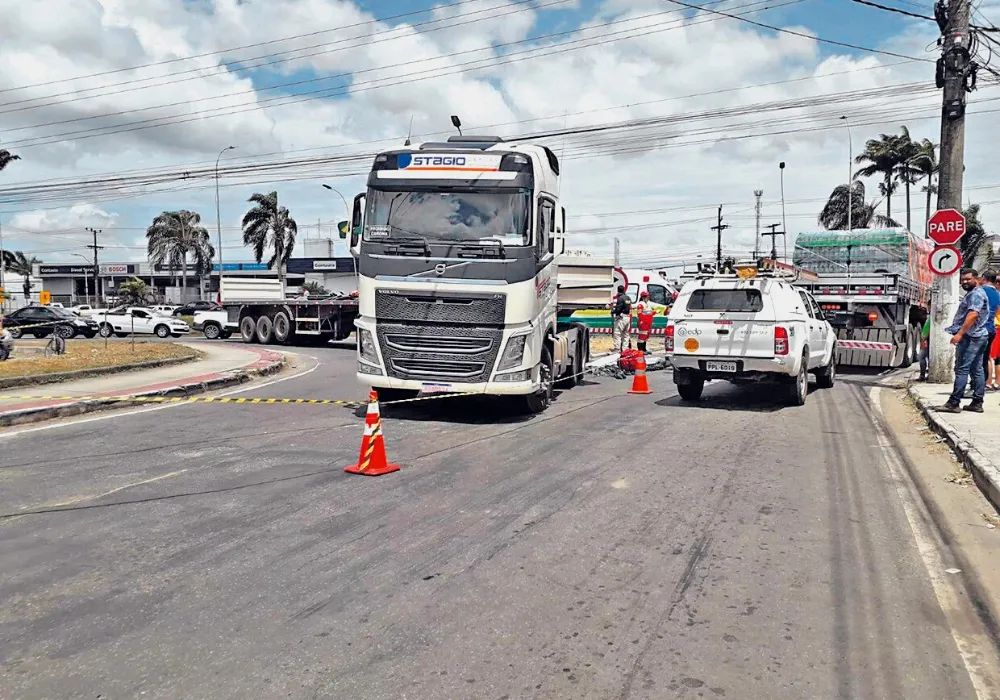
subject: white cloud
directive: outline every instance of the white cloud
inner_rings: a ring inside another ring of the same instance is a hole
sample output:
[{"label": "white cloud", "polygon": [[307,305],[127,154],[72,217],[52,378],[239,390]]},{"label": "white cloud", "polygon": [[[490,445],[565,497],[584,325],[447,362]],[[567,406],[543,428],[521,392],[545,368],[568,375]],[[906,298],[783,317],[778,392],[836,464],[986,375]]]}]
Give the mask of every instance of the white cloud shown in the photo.
[{"label": "white cloud", "polygon": [[[448,116],[461,114],[467,133],[491,125],[506,135],[643,118],[671,117],[674,121],[640,129],[551,139],[547,143],[564,158],[563,194],[576,235],[570,245],[610,251],[613,237],[621,238],[623,255],[664,257],[677,249],[712,249],[715,206],[726,202],[727,244],[754,241],[753,189],[764,189],[764,224],[781,220],[778,161],[786,161],[786,215],[790,232],[812,228],[825,195],[846,177],[847,135],[839,116],[850,115],[856,153],[867,139],[907,124],[914,137],[938,140],[936,115],[941,94],[891,94],[790,108],[787,100],[884,88],[917,80],[932,87],[933,65],[880,56],[852,57],[806,38],[766,32],[736,21],[703,14],[683,21],[660,3],[617,0],[606,5],[574,35],[507,47],[511,59],[475,72],[460,72],[471,62],[497,56],[497,44],[521,41],[555,24],[562,28],[574,3],[537,7],[492,0],[436,10],[433,14],[374,24],[371,14],[348,3],[323,0],[246,3],[233,0],[184,4],[170,0],[38,0],[17,6],[0,4],[0,88],[4,103],[32,99],[15,107],[47,106],[14,112],[0,106],[0,130],[7,145],[24,158],[0,174],[0,189],[31,181],[213,163],[220,148],[238,146],[223,162],[248,163],[257,154],[365,153],[405,134],[412,116],[414,141],[450,128]],[[204,187],[116,201],[102,199],[72,206],[81,196],[0,206],[0,218],[10,227],[50,234],[36,237],[38,250],[56,250],[63,229],[90,225],[116,232],[122,257],[142,257],[141,230],[164,208],[194,208],[214,224],[214,189],[209,181]],[[239,218],[251,191],[276,189],[302,225],[340,220],[343,205],[317,185],[325,179],[349,197],[364,185],[363,175],[330,180],[334,165],[276,173],[273,182],[223,182],[223,229],[227,260],[249,257],[239,246]],[[966,185],[1000,184],[999,119],[986,114],[969,119]],[[921,58],[934,37],[909,30],[885,43],[892,51]],[[65,132],[146,127],[160,119],[181,123],[37,145]],[[249,77],[223,65],[294,49],[293,53],[256,60],[279,61]],[[296,92],[327,91],[275,100],[284,93],[260,87],[301,80]],[[993,87],[973,94],[970,113],[992,108]],[[202,54],[294,35],[310,35],[216,55]],[[973,201],[1000,200],[997,189],[969,189]],[[983,213],[988,226],[1000,226],[1000,207],[987,203]],[[914,228],[920,230],[924,195],[914,191]],[[337,94],[346,79],[313,79],[353,72],[349,94]],[[518,61],[528,48],[548,56]],[[235,113],[213,119],[201,118],[207,110]],[[903,210],[899,194],[893,200],[894,215]],[[69,78],[69,82],[9,90]],[[428,71],[453,74],[424,80]],[[782,110],[759,107],[783,101]],[[759,105],[736,114],[734,107]]]}]

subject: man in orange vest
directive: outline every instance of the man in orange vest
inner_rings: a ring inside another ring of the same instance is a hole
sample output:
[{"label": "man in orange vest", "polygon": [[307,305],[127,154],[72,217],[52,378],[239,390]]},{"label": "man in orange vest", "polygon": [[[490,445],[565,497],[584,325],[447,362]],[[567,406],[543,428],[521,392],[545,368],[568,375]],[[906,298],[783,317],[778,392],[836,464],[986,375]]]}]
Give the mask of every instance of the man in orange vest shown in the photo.
[{"label": "man in orange vest", "polygon": [[645,290],[641,292],[639,302],[636,307],[637,313],[638,343],[638,350],[644,353],[647,352],[646,345],[652,329],[655,315],[655,309],[649,299],[649,292]]}]

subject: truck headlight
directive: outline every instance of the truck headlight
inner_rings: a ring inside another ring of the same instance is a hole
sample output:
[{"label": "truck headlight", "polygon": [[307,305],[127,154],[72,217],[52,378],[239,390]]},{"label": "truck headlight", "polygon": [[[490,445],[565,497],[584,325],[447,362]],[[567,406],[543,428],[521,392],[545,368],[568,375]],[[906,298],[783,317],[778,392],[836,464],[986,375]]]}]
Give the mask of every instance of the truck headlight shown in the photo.
[{"label": "truck headlight", "polygon": [[378,365],[378,358],[373,338],[370,331],[359,327],[358,332],[358,344],[360,357],[374,364]]},{"label": "truck headlight", "polygon": [[501,371],[515,367],[522,364],[527,334],[522,334],[509,337],[497,370]]}]

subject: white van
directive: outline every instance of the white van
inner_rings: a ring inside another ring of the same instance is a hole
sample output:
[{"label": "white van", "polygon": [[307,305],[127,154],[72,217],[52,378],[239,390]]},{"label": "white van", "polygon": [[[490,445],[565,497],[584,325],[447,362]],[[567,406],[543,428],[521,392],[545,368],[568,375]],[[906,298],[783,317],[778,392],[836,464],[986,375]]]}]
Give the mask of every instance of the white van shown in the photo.
[{"label": "white van", "polygon": [[718,275],[699,278],[685,283],[676,300],[666,330],[666,352],[674,368],[674,381],[682,398],[691,401],[699,400],[706,381],[721,379],[736,383],[775,381],[786,384],[791,405],[804,405],[808,390],[808,373],[815,373],[819,387],[831,388],[835,380],[836,334],[816,302],[808,293],[777,277],[756,277],[742,279],[735,275]]}]

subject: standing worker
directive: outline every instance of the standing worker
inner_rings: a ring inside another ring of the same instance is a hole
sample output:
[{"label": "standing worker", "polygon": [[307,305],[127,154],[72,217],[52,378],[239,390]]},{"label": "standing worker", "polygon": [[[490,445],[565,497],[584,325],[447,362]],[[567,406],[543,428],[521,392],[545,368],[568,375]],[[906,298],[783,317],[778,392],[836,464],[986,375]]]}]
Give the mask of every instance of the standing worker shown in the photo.
[{"label": "standing worker", "polygon": [[977,271],[969,268],[962,270],[960,282],[966,293],[959,303],[953,322],[945,331],[952,335],[951,344],[955,345],[955,377],[953,391],[946,403],[936,410],[957,414],[963,411],[960,403],[971,375],[973,391],[972,402],[963,408],[967,411],[982,413],[985,389],[985,377],[983,373],[983,355],[987,350],[987,324],[992,324],[993,320],[988,314],[988,301],[985,293],[979,284]]},{"label": "standing worker", "polygon": [[612,305],[613,333],[614,352],[621,352],[631,346],[631,302],[623,285],[619,285],[617,295]]},{"label": "standing worker", "polygon": [[927,380],[929,353],[930,318],[927,309],[920,307],[918,312],[917,325],[921,325],[920,346],[918,357],[920,374],[919,375],[919,381],[923,382]]},{"label": "standing worker", "polygon": [[653,325],[656,311],[649,299],[649,292],[644,290],[640,294],[639,302],[637,305],[638,350],[645,354],[647,351],[647,344]]},{"label": "standing worker", "polygon": [[986,326],[988,337],[986,348],[984,353],[983,362],[986,386],[992,390],[996,390],[993,380],[994,374],[994,361],[997,355],[992,351],[997,332],[994,320],[1000,305],[1000,291],[996,289],[997,274],[991,271],[984,274],[981,281],[981,286],[987,297],[988,303],[988,322]]}]

